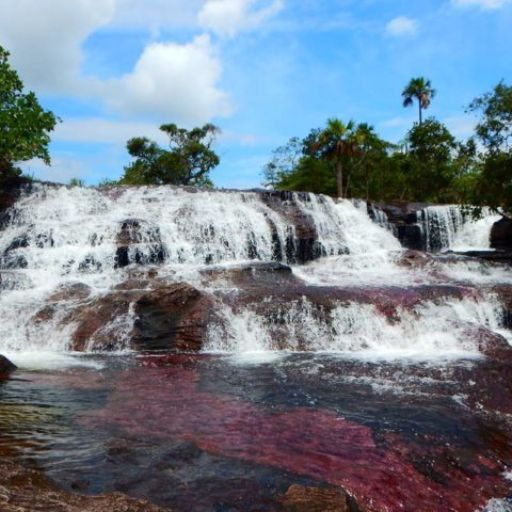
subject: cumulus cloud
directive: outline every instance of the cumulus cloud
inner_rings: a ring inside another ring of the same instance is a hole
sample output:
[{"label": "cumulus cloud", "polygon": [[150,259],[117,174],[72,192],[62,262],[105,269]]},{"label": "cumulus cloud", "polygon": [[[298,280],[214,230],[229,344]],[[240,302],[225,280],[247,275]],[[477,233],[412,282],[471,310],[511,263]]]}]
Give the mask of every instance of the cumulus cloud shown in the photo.
[{"label": "cumulus cloud", "polygon": [[105,83],[105,94],[110,104],[115,108],[126,113],[153,115],[162,120],[173,120],[186,124],[195,124],[204,122],[216,116],[225,116],[232,112],[228,95],[217,87],[222,70],[222,65],[215,53],[208,35],[199,35],[189,44],[163,43],[153,43],[146,47],[131,73]]},{"label": "cumulus cloud", "polygon": [[284,7],[284,0],[207,0],[203,7],[200,11],[198,17],[199,24],[205,29],[212,31],[224,37],[232,37],[242,31],[254,29],[279,12]]},{"label": "cumulus cloud", "polygon": [[393,19],[387,23],[386,28],[386,32],[390,35],[399,37],[402,36],[408,36],[415,35],[418,30],[418,23],[415,19],[404,16],[400,16]]},{"label": "cumulus cloud", "polygon": [[[17,69],[27,86],[40,92],[63,94],[96,98],[122,114],[141,115],[162,121],[173,121],[187,125],[209,121],[214,117],[228,115],[231,111],[228,95],[218,87],[223,67],[207,35],[198,36],[189,43],[158,42],[146,46],[131,72],[114,79],[105,80],[82,74],[84,56],[82,48],[84,41],[99,28],[107,24],[129,23],[141,9],[141,3],[129,0],[3,0],[0,20],[0,44],[11,50],[13,66]],[[152,0],[143,4],[145,9],[160,7],[167,18],[183,4],[182,0]],[[205,0],[194,0],[196,7],[195,15]],[[121,12],[126,18],[120,20]]]},{"label": "cumulus cloud", "polygon": [[452,0],[452,4],[457,7],[477,7],[484,10],[495,10],[500,8],[511,2],[508,0]]},{"label": "cumulus cloud", "polygon": [[2,0],[2,11],[0,17],[0,44],[12,52],[11,60],[14,66],[19,72],[28,86],[42,91],[57,92],[73,90],[79,86],[78,79],[82,62],[81,45],[88,35],[111,20],[115,12],[115,0]]},{"label": "cumulus cloud", "polygon": [[64,120],[65,122],[58,124],[52,136],[53,141],[64,142],[98,143],[123,145],[130,138],[136,136],[144,136],[163,144],[168,140],[166,135],[154,123],[131,121],[123,121],[100,118],[72,118]]}]

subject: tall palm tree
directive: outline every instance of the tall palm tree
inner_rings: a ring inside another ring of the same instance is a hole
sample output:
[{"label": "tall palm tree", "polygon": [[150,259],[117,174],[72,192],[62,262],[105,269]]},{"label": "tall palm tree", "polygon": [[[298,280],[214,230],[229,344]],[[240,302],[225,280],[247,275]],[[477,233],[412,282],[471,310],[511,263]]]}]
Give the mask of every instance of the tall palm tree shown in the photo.
[{"label": "tall palm tree", "polygon": [[327,121],[327,127],[321,131],[313,147],[314,152],[321,152],[327,159],[331,161],[335,170],[338,197],[344,197],[344,165],[347,159],[353,156],[357,153],[358,144],[355,124],[352,120],[345,124],[340,119],[332,118]]},{"label": "tall palm tree", "polygon": [[422,111],[430,106],[432,100],[436,94],[436,90],[432,88],[431,81],[422,77],[412,78],[402,93],[404,107],[408,107],[413,105],[415,98],[418,102],[419,112],[419,124],[421,125],[423,120],[422,117]]}]

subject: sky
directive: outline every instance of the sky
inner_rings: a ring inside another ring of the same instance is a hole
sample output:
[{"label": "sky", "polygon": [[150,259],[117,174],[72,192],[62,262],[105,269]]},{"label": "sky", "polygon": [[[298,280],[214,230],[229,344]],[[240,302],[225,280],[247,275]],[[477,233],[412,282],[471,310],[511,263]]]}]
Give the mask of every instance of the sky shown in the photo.
[{"label": "sky", "polygon": [[0,45],[11,52],[10,61],[28,88],[36,93],[42,105],[62,119],[52,136],[50,168],[38,161],[26,162],[23,169],[40,179],[62,182],[78,177],[88,184],[119,178],[130,159],[124,147],[128,138],[143,135],[164,145],[166,141],[157,127],[166,122],[189,128],[213,121],[222,130],[215,147],[222,163],[210,173],[217,187],[246,188],[261,186],[263,165],[271,159],[272,150],[294,136],[304,137],[311,129],[322,127],[330,116],[370,123],[382,137],[394,142],[400,141],[417,117],[416,109],[402,108],[401,92],[411,77],[426,76],[438,92],[429,111],[462,139],[470,135],[476,120],[464,110],[473,98],[489,90],[501,80],[512,82],[512,0],[50,0],[0,0]]}]

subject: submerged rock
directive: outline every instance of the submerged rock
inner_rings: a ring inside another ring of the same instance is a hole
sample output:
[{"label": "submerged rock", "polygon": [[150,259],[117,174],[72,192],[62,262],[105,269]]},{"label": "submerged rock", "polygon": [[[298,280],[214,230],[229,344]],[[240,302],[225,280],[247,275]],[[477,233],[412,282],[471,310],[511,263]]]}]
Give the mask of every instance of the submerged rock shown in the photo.
[{"label": "submerged rock", "polygon": [[115,493],[99,496],[83,496],[61,490],[48,478],[39,472],[8,461],[0,461],[0,511],[5,512],[152,512],[170,512],[170,509],[163,509],[143,500],[134,499],[120,493]]},{"label": "submerged rock", "polygon": [[306,487],[295,484],[290,486],[286,494],[282,497],[281,502],[287,512],[363,512],[363,509],[359,507],[353,499],[340,488],[328,487]]}]

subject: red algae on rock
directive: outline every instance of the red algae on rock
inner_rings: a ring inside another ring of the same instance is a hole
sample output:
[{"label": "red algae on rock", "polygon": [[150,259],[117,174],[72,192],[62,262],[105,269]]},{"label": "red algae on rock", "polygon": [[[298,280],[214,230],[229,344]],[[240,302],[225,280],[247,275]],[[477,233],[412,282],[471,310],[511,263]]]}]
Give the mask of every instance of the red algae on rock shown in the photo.
[{"label": "red algae on rock", "polygon": [[[455,447],[443,446],[434,440],[431,447],[426,444],[416,444],[398,435],[380,438],[377,444],[371,428],[344,418],[329,410],[303,407],[281,407],[273,410],[236,397],[202,391],[199,386],[199,373],[190,365],[177,363],[169,368],[137,367],[123,373],[104,409],[91,413],[84,420],[88,425],[109,424],[131,436],[147,438],[190,441],[207,453],[276,468],[342,488],[367,510],[379,512],[440,510],[458,512],[472,512],[484,506],[490,498],[507,495],[508,487],[501,476],[502,464],[477,453],[466,453],[462,460]],[[432,456],[435,461],[435,471],[427,471]]]}]

